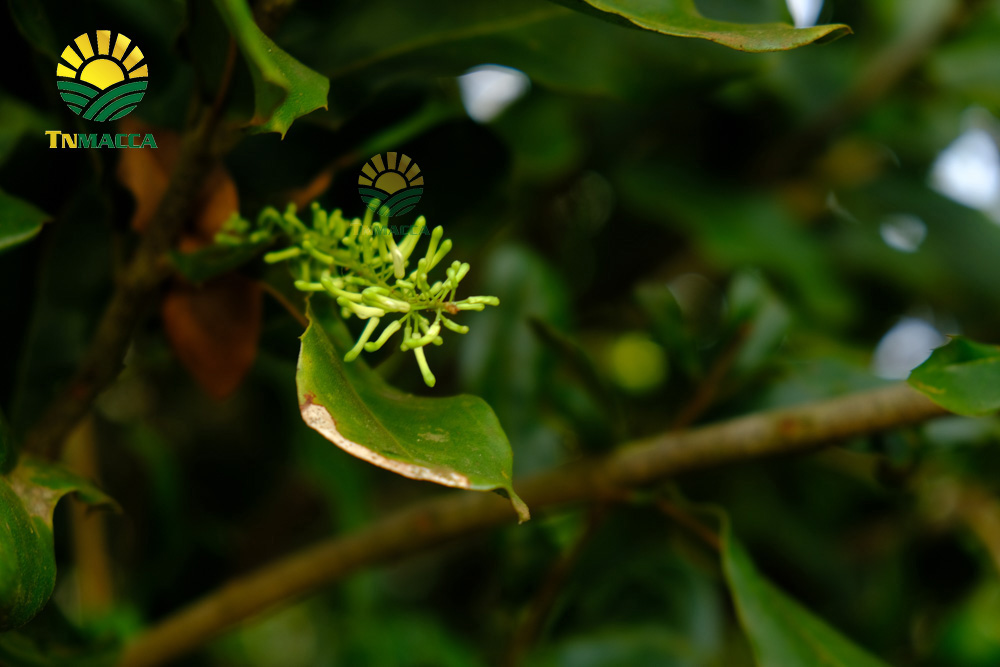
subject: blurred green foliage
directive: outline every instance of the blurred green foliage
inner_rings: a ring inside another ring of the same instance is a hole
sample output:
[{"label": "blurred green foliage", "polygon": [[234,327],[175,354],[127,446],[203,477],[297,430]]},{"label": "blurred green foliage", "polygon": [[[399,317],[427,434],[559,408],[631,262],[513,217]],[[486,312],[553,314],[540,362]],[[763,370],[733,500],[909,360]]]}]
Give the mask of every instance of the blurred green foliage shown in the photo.
[{"label": "blurred green foliage", "polygon": [[[374,370],[398,389],[423,396],[478,395],[495,413],[513,449],[515,479],[663,431],[882,385],[918,367],[933,346],[912,327],[996,344],[1000,325],[1000,199],[998,183],[1000,1],[893,0],[825,4],[823,22],[850,25],[854,35],[779,53],[741,53],[703,39],[684,39],[628,27],[542,0],[504,2],[417,0],[258,2],[251,22],[242,2],[8,0],[10,18],[0,27],[0,251],[3,309],[0,403],[12,426],[0,432],[0,460],[6,458],[78,366],[136,235],[129,225],[136,201],[115,177],[116,150],[52,150],[44,131],[94,132],[59,101],[52,74],[63,44],[95,28],[119,30],[141,44],[150,68],[150,88],[134,115],[159,136],[188,126],[193,106],[215,104],[233,36],[240,52],[221,112],[227,122],[278,131],[242,136],[223,158],[246,218],[309,192],[326,208],[361,214],[356,172],[373,153],[398,150],[419,162],[427,183],[418,213],[442,225],[472,269],[462,287],[501,298],[459,342],[427,351],[439,382],[424,388],[412,356],[384,348],[371,356]],[[621,506],[573,509],[484,533],[363,574],[238,628],[176,664],[224,666],[368,665],[773,666],[760,633],[777,634],[776,652],[802,631],[833,652],[865,651],[888,665],[994,667],[1000,660],[997,511],[1000,421],[989,415],[948,419],[843,443],[823,453],[692,474]],[[58,578],[51,604],[23,629],[0,634],[0,663],[15,665],[112,665],[116,646],[221,582],[331,534],[359,529],[382,513],[440,489],[393,475],[341,452],[302,423],[294,386],[301,325],[275,299],[267,298],[256,360],[238,391],[220,402],[208,397],[174,358],[156,303],[134,336],[123,373],[94,406],[96,454],[102,486],[125,510],[107,518],[112,603],[96,611],[80,601],[81,566],[60,504],[54,530]],[[483,64],[515,68],[530,80],[530,89],[491,120],[472,120],[467,72]],[[211,248],[175,255],[180,272],[197,282],[234,269],[287,293],[288,275]],[[732,521],[721,555],[654,502],[677,495],[727,509]],[[969,393],[963,362],[995,357],[995,348],[958,341],[937,352],[914,376]],[[788,23],[788,11],[779,0],[700,0],[691,6],[711,22]],[[961,412],[995,412],[995,382],[945,405]],[[23,514],[2,478],[4,515]],[[968,137],[987,137],[977,153],[954,153]],[[820,665],[801,650],[780,667]],[[585,4],[649,11],[648,1]],[[957,177],[941,170],[949,154],[966,168]],[[976,201],[967,196],[969,182],[984,182]]]}]

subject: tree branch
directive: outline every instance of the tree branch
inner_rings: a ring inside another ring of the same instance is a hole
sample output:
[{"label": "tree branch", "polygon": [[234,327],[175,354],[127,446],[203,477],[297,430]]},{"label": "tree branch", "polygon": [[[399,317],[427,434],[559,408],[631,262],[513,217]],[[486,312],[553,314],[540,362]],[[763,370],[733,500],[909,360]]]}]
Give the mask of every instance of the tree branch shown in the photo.
[{"label": "tree branch", "polygon": [[[518,484],[521,496],[534,511],[589,500],[620,496],[621,491],[691,470],[714,467],[774,455],[808,451],[839,440],[920,422],[947,412],[904,384],[881,389],[797,407],[750,415],[680,433],[667,433],[625,446],[603,459],[577,463],[529,478]],[[372,565],[406,557],[463,535],[516,519],[508,503],[493,494],[451,492],[393,513],[354,533],[331,538],[232,581],[155,625],[126,646],[120,665],[124,667],[149,667],[161,664],[196,649],[238,623]]]},{"label": "tree branch", "polygon": [[68,434],[88,411],[96,396],[115,380],[123,367],[123,360],[133,332],[145,313],[156,292],[170,272],[165,255],[193,209],[214,158],[212,142],[219,114],[208,111],[185,137],[177,163],[160,204],[142,236],[131,260],[118,280],[111,298],[98,324],[92,341],[78,369],[66,388],[53,400],[43,417],[26,438],[25,449],[46,458],[55,458]]}]

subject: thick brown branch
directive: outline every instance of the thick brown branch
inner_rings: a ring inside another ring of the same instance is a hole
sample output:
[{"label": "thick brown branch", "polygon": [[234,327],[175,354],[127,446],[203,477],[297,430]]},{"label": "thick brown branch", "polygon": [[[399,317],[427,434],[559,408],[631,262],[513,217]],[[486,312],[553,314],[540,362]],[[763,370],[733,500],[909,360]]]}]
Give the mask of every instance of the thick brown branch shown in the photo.
[{"label": "thick brown branch", "polygon": [[111,298],[97,326],[93,339],[77,371],[65,389],[57,396],[33,431],[28,434],[25,445],[26,450],[54,459],[67,435],[87,412],[97,395],[114,381],[122,369],[124,356],[133,332],[169,271],[165,256],[195,204],[212,162],[212,139],[216,116],[209,112],[185,138],[179,158],[161,202],[145,231],[131,260],[119,278]]},{"label": "thick brown branch", "polygon": [[[624,447],[602,460],[579,463],[536,476],[517,484],[521,496],[536,512],[545,508],[620,495],[622,489],[647,484],[682,472],[740,462],[773,455],[808,451],[835,441],[918,422],[944,414],[944,410],[903,384],[817,403],[743,417],[681,433],[669,433]],[[393,513],[352,534],[332,538],[233,581],[162,621],[127,646],[120,664],[126,667],[148,667],[169,661],[200,646],[240,622],[369,566],[411,555],[459,536],[516,519],[507,502],[492,494],[452,492]]]}]

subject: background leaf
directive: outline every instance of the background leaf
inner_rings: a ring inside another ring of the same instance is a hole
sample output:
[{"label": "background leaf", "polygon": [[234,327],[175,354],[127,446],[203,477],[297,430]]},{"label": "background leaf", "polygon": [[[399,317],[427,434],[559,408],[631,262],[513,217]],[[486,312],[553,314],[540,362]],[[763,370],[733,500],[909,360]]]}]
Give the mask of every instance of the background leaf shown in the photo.
[{"label": "background leaf", "polygon": [[60,51],[60,46],[52,26],[45,12],[44,6],[40,3],[27,0],[9,0],[8,4],[12,21],[32,46],[53,61],[58,59]]},{"label": "background leaf", "polygon": [[657,223],[683,230],[685,235],[699,244],[699,254],[716,265],[731,270],[750,265],[758,267],[774,280],[782,282],[799,295],[815,315],[828,321],[841,322],[850,315],[850,302],[847,295],[836,281],[827,256],[811,237],[809,231],[797,227],[790,211],[772,199],[731,189],[725,201],[718,198],[718,183],[697,183],[680,170],[664,169],[655,165],[630,163],[621,170],[616,180],[628,205]]},{"label": "background leaf", "polygon": [[851,28],[842,24],[814,26],[807,28],[796,28],[791,25],[782,23],[754,24],[740,24],[705,18],[699,12],[693,0],[668,0],[656,2],[649,0],[559,0],[561,4],[589,13],[595,14],[612,22],[638,27],[667,35],[706,39],[740,51],[761,52],[793,49],[820,40],[829,41],[851,33]]},{"label": "background leaf", "polygon": [[884,663],[867,653],[784,593],[759,573],[749,555],[733,534],[729,519],[724,519],[722,534],[722,552],[723,568],[735,602],[740,621],[752,644],[759,667],[886,667]]},{"label": "background leaf", "polygon": [[47,602],[55,586],[56,572],[52,520],[56,504],[67,493],[76,492],[82,501],[92,504],[116,504],[111,499],[89,482],[56,465],[23,457],[18,465],[7,475],[0,479],[0,631],[19,627],[33,618]]},{"label": "background leaf", "polygon": [[165,297],[161,308],[165,332],[176,355],[204,390],[216,399],[227,397],[239,386],[255,360],[261,325],[261,291],[258,282],[241,275],[230,273],[198,285],[178,283]]},{"label": "background leaf", "polygon": [[118,662],[121,644],[115,637],[107,637],[96,640],[85,631],[75,626],[56,605],[48,605],[29,625],[18,630],[0,633],[0,664],[13,667],[50,667],[54,665],[61,667],[114,667]]},{"label": "background leaf", "polygon": [[0,472],[6,472],[8,468],[8,463],[13,463],[15,454],[14,447],[14,442],[8,421],[2,411],[0,411]]},{"label": "background leaf", "polygon": [[[439,381],[432,393],[422,385],[412,357],[383,348],[365,359],[392,386],[424,396],[476,394],[492,408],[514,451],[515,477],[557,467],[686,424],[712,423],[774,407],[825,399],[905,378],[950,331],[1000,344],[1000,200],[988,197],[996,163],[1000,3],[923,0],[823,3],[822,13],[798,20],[851,25],[858,38],[764,54],[748,54],[703,38],[671,38],[580,0],[568,6],[540,0],[356,0],[344,2],[249,2],[259,29],[293,59],[330,79],[329,110],[309,113],[283,139],[271,132],[218,143],[227,178],[216,169],[171,256],[186,280],[207,284],[267,249],[210,247],[216,215],[312,201],[351,217],[363,211],[355,180],[362,161],[378,152],[401,151],[418,162],[429,183],[417,213],[446,226],[457,254],[470,261],[469,293],[500,295],[503,306],[469,316],[470,333],[428,351]],[[388,509],[440,491],[347,455],[303,423],[293,385],[304,327],[265,294],[258,355],[240,385],[223,403],[207,400],[173,350],[158,309],[170,285],[147,304],[147,321],[133,328],[124,370],[94,406],[99,474],[130,515],[105,521],[106,537],[56,518],[57,599],[24,627],[0,634],[0,664],[66,665],[120,643],[227,581],[310,543],[363,529]],[[10,65],[0,79],[0,188],[54,215],[36,239],[1,255],[0,404],[16,433],[28,432],[81,365],[115,285],[167,180],[172,140],[231,78],[218,121],[224,132],[255,117],[255,63],[239,54],[231,77],[225,77],[232,32],[214,2],[8,0],[0,47]],[[353,576],[235,629],[181,661],[209,667],[430,664],[454,667],[502,662],[513,637],[533,635],[524,664],[752,667],[756,660],[713,554],[652,507],[616,503],[596,512],[566,507],[521,526],[500,527]],[[999,663],[996,515],[1000,417],[953,417],[838,443],[820,452],[686,474],[675,482],[682,495],[727,507],[760,573],[855,642],[893,663],[913,667],[996,667]],[[119,130],[155,133],[158,151],[49,150],[44,130],[84,131],[53,90],[53,61],[76,34],[105,27],[121,31],[140,45],[156,84]],[[787,0],[693,0],[699,19],[746,31],[789,19]],[[642,394],[623,388],[619,349],[661,348],[662,377]],[[102,610],[80,597],[95,579],[75,543],[82,536],[106,547],[115,589]],[[239,272],[289,286],[287,267],[252,262]],[[940,184],[949,160],[965,185],[983,185],[972,200]],[[691,7],[690,2],[595,0],[637,14],[650,7]],[[67,642],[42,630],[60,606],[76,630]],[[519,84],[489,118],[475,109],[505,82]],[[260,80],[268,105],[291,106],[295,93]],[[338,324],[325,329],[339,355]],[[783,34],[803,39],[826,28],[793,31]]]},{"label": "background leaf", "polygon": [[28,202],[12,196],[0,190],[0,253],[28,241],[40,232],[42,224],[51,217]]},{"label": "background leaf", "polygon": [[563,453],[558,437],[546,416],[549,401],[557,394],[556,375],[557,354],[532,331],[530,320],[536,319],[563,331],[569,328],[567,288],[557,275],[535,254],[521,246],[501,245],[479,264],[474,265],[481,274],[482,290],[499,298],[501,307],[478,313],[475,324],[458,344],[460,368],[466,390],[484,398],[496,412],[516,449],[515,468],[519,475],[555,464]]},{"label": "background leaf", "polygon": [[512,485],[512,456],[509,443],[494,413],[481,398],[465,395],[442,398],[418,397],[396,390],[358,360],[346,365],[342,360],[343,350],[349,349],[346,328],[337,320],[327,317],[319,318],[310,303],[309,325],[303,336],[296,379],[302,416],[308,425],[351,454],[404,476],[472,490],[499,490],[509,497],[522,522],[528,519],[528,509],[514,492]]},{"label": "background leaf", "polygon": [[247,61],[254,84],[255,96],[255,117],[249,122],[259,132],[277,132],[283,137],[294,120],[319,108],[326,108],[329,89],[329,79],[310,69],[285,52],[260,30],[254,21],[250,8],[244,0],[216,0],[215,3]]},{"label": "background leaf", "polygon": [[936,349],[926,361],[911,372],[908,382],[912,386],[946,409],[965,415],[985,415],[1000,409],[1000,347],[978,343],[961,336],[954,336],[948,344]]}]

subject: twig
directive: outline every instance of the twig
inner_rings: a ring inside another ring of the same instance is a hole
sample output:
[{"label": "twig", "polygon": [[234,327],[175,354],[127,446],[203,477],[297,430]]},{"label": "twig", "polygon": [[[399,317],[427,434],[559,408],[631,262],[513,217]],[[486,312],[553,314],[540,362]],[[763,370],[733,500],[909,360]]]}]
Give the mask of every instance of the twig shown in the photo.
[{"label": "twig", "polygon": [[209,111],[210,124],[217,123],[222,114],[225,102],[228,97],[231,82],[237,60],[238,50],[235,38],[230,37],[227,49],[226,59],[223,66],[222,74],[220,80],[220,85]]},{"label": "twig", "polygon": [[714,403],[719,393],[723,383],[752,331],[752,325],[743,323],[738,329],[733,337],[715,359],[708,373],[698,386],[692,398],[682,409],[675,418],[672,424],[672,430],[679,431],[687,428],[698,420]]},{"label": "twig", "polygon": [[505,663],[508,667],[515,667],[521,663],[524,656],[542,633],[559,593],[587,545],[603,522],[605,515],[605,508],[601,505],[595,505],[589,512],[586,525],[571,546],[553,562],[534,598],[522,623],[519,624],[508,647]]},{"label": "twig", "polygon": [[78,369],[66,388],[55,398],[40,421],[25,438],[25,450],[50,459],[56,458],[65,438],[90,408],[97,395],[115,380],[123,367],[123,361],[133,332],[144,316],[157,291],[172,272],[164,257],[192,212],[222,142],[217,132],[235,67],[237,51],[235,41],[231,39],[218,90],[211,106],[204,111],[184,138],[179,155],[166,190],[155,213],[144,231],[132,259],[118,280],[113,294],[98,324],[92,341]]},{"label": "twig", "polygon": [[[554,562],[537,593],[523,622],[518,626],[510,643],[505,660],[506,667],[515,667],[521,663],[525,655],[541,634],[557,598],[558,593],[586,545],[603,521],[605,514],[599,504],[591,510],[586,527],[571,547]],[[716,357],[709,371],[690,400],[684,405],[671,424],[670,431],[682,431],[698,420],[713,404],[724,381],[752,330],[748,324],[744,324]],[[719,537],[708,527],[682,508],[665,500],[655,503],[663,513],[688,530],[716,551],[720,549]],[[559,333],[540,320],[533,320],[531,325],[544,340],[553,341],[559,350],[577,351],[570,342],[558,340]],[[603,389],[598,378],[597,391]],[[585,375],[587,381],[593,379]]]},{"label": "twig", "polygon": [[144,231],[133,257],[118,279],[112,296],[99,322],[90,345],[68,386],[55,398],[39,422],[25,437],[25,450],[50,459],[55,459],[67,436],[87,412],[99,393],[112,383],[121,371],[125,355],[133,332],[144,316],[157,291],[172,272],[164,257],[189,217],[200,195],[202,186],[216,158],[219,140],[217,130],[234,71],[237,51],[235,41],[231,39],[219,86],[212,104],[197,120],[185,137],[166,190],[155,213]]},{"label": "twig", "polygon": [[675,522],[686,529],[714,551],[721,552],[721,541],[717,532],[705,524],[685,509],[670,501],[661,499],[656,504],[658,509]]},{"label": "twig", "polygon": [[[621,495],[621,491],[692,470],[714,467],[769,456],[809,451],[836,441],[920,422],[947,412],[904,384],[894,386],[797,407],[755,414],[681,433],[668,433],[628,445],[600,460],[583,462],[540,474],[517,484],[521,495],[534,511]],[[124,667],[148,667],[163,664],[205,644],[236,624],[372,565],[414,555],[443,542],[515,519],[508,502],[492,494],[451,492],[397,511],[352,534],[334,537],[234,580],[170,616],[133,640],[125,649],[120,664]]]},{"label": "twig", "polygon": [[273,298],[280,305],[304,328],[308,327],[309,323],[307,318],[298,307],[297,307],[279,290],[266,281],[262,280],[257,282],[262,290]]},{"label": "twig", "polygon": [[145,313],[157,290],[171,271],[163,258],[192,210],[212,161],[210,145],[214,126],[213,113],[205,115],[185,138],[178,161],[160,205],[143,234],[131,261],[118,281],[114,292],[97,326],[93,339],[77,371],[65,389],[58,395],[34,429],[27,435],[25,449],[47,458],[55,458],[67,435],[85,414],[98,394],[113,382],[123,367],[123,360],[134,329]]}]

